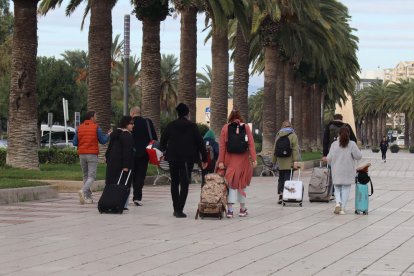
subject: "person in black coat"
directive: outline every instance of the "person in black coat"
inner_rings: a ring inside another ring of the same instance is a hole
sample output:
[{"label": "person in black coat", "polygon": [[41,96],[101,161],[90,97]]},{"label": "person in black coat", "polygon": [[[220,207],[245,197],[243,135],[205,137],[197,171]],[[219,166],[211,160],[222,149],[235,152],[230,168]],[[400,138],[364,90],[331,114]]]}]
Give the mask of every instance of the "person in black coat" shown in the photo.
[{"label": "person in black coat", "polygon": [[[106,171],[105,185],[116,185],[120,177],[121,172],[125,173],[133,169],[134,165],[134,145],[132,136],[131,132],[133,127],[133,121],[131,116],[123,116],[119,123],[119,127],[112,132],[110,136],[110,140],[108,148],[105,155],[107,164]],[[130,186],[131,178],[130,176],[127,186]],[[126,207],[128,204],[128,199],[125,205]],[[124,208],[127,210],[127,207]]]},{"label": "person in black coat", "polygon": [[388,140],[385,135],[384,137],[383,135],[383,137],[380,143],[380,148],[382,155],[382,159],[384,162],[385,164],[386,160],[386,153],[389,145]]},{"label": "person in black coat", "polygon": [[161,136],[160,149],[165,152],[165,158],[169,163],[171,179],[171,192],[173,203],[174,212],[173,215],[178,218],[185,218],[186,214],[183,211],[188,193],[188,189],[191,178],[191,173],[194,163],[200,163],[200,155],[201,153],[202,167],[206,169],[207,163],[207,155],[205,145],[202,137],[198,129],[197,125],[189,120],[189,107],[181,102],[176,108],[178,115],[178,119],[168,124]]},{"label": "person in black coat", "polygon": [[142,206],[142,192],[148,167],[149,158],[146,151],[147,146],[151,140],[158,140],[157,135],[155,129],[151,120],[141,117],[141,112],[139,107],[132,107],[130,111],[130,115],[132,116],[134,123],[134,127],[132,131],[133,141],[134,139],[135,154],[134,158],[133,181],[133,201],[136,206]]}]

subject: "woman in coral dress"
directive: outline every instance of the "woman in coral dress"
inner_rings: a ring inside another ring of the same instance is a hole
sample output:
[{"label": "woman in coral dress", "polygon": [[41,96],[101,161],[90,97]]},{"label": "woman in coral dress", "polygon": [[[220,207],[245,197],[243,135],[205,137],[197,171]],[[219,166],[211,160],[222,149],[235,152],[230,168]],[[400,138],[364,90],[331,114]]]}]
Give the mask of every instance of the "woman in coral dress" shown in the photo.
[{"label": "woman in coral dress", "polygon": [[220,138],[220,146],[218,162],[218,166],[221,170],[225,169],[225,174],[224,176],[227,181],[229,188],[228,201],[227,218],[233,218],[233,206],[236,202],[240,202],[240,209],[239,216],[244,218],[248,214],[246,206],[246,187],[249,186],[253,173],[253,169],[257,164],[255,147],[252,133],[248,125],[244,123],[243,118],[238,110],[233,110],[229,116],[227,124],[222,127]]}]

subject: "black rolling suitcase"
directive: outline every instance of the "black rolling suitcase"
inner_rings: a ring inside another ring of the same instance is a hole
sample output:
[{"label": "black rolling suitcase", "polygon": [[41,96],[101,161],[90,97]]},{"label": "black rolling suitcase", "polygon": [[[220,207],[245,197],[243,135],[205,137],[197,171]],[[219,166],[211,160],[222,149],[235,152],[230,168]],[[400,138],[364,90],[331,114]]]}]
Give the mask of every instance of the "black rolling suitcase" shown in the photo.
[{"label": "black rolling suitcase", "polygon": [[98,205],[98,210],[101,214],[104,213],[115,213],[122,214],[124,209],[125,204],[130,192],[129,177],[130,179],[131,170],[129,170],[128,173],[122,171],[118,180],[117,184],[106,184],[103,192],[99,200]]}]

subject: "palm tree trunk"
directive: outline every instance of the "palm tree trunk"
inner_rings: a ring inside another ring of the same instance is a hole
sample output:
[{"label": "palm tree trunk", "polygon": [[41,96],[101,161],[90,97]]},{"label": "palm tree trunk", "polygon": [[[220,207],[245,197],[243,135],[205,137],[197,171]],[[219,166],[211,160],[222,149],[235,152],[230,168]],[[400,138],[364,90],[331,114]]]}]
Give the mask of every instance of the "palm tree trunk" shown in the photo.
[{"label": "palm tree trunk", "polygon": [[276,130],[275,113],[274,102],[269,99],[275,99],[277,71],[278,48],[273,46],[265,46],[264,51],[265,58],[264,59],[265,64],[264,69],[264,78],[263,111],[263,137],[262,152],[264,155],[271,156],[276,134]]},{"label": "palm tree trunk", "polygon": [[276,102],[275,107],[276,105],[276,120],[275,118],[276,125],[276,129],[277,129],[282,126],[283,121],[287,120],[288,116],[285,112],[285,105],[284,84],[284,62],[278,57],[276,61],[276,71],[277,69],[276,76],[276,96],[275,98]]},{"label": "palm tree trunk", "polygon": [[145,18],[142,21],[143,37],[141,59],[141,74],[142,100],[142,116],[151,119],[159,137],[160,131],[160,114],[161,72],[160,68],[161,64],[160,47],[160,21],[152,20]]},{"label": "palm tree trunk", "polygon": [[312,148],[310,144],[311,138],[311,109],[312,111],[311,104],[311,88],[310,86],[306,84],[305,86],[301,86],[303,87],[301,101],[302,99],[302,115],[301,119],[302,127],[302,149],[306,151],[311,151]]},{"label": "palm tree trunk", "polygon": [[248,122],[248,95],[249,73],[249,53],[250,45],[249,41],[245,38],[239,23],[237,27],[236,39],[236,43],[234,55],[234,82],[233,80],[234,90],[233,95],[234,103],[233,101],[234,108],[237,108],[240,112],[243,118]]},{"label": "palm tree trunk", "polygon": [[411,143],[407,145],[409,145],[408,149],[409,148],[414,146],[414,119],[409,120],[411,121],[410,126],[410,132],[409,130],[410,135],[410,139]]},{"label": "palm tree trunk", "polygon": [[9,105],[8,146],[6,164],[14,167],[32,169],[39,169],[38,152],[38,133],[39,131],[37,121],[38,119],[36,83],[36,74],[37,38],[37,0],[14,0],[14,26],[12,55],[11,74],[11,85],[9,99]]},{"label": "palm tree trunk", "polygon": [[372,115],[368,115],[367,118],[367,142],[370,147],[374,146],[373,143],[373,117]]},{"label": "palm tree trunk", "polygon": [[372,124],[373,140],[373,147],[378,147],[379,143],[378,138],[378,116],[376,115],[372,117]]},{"label": "palm tree trunk", "polygon": [[285,62],[284,65],[284,113],[287,120],[290,120],[289,115],[289,97],[293,95],[293,91],[294,77],[293,73],[292,68],[288,62]]},{"label": "palm tree trunk", "polygon": [[303,133],[302,122],[302,118],[304,114],[302,111],[303,110],[302,103],[303,89],[302,85],[302,81],[297,77],[296,76],[294,80],[293,99],[293,127],[298,137],[300,148],[302,148],[303,142]]},{"label": "palm tree trunk", "polygon": [[228,71],[229,65],[228,42],[227,28],[218,29],[213,27],[212,42],[212,80],[211,103],[211,127],[219,140],[222,126],[227,123],[228,107]]},{"label": "palm tree trunk", "polygon": [[404,146],[406,149],[409,143],[409,134],[410,122],[407,111],[405,114],[405,118],[404,133]]},{"label": "palm tree trunk", "polygon": [[191,6],[181,10],[181,27],[180,50],[180,67],[178,85],[178,102],[182,102],[188,105],[190,112],[190,117],[193,122],[195,122],[196,116],[196,77],[197,63],[196,65],[197,57],[197,8]]},{"label": "palm tree trunk", "polygon": [[362,137],[363,143],[365,146],[369,146],[368,137],[369,125],[368,116],[365,116],[363,122],[364,120],[363,125],[363,132]]},{"label": "palm tree trunk", "polygon": [[110,122],[112,113],[111,108],[111,57],[112,35],[112,19],[111,10],[114,4],[114,0],[107,1],[93,0],[91,2],[90,0],[91,12],[88,41],[89,57],[89,73],[88,96],[88,110],[96,111],[98,123],[105,133],[110,127]]},{"label": "palm tree trunk", "polygon": [[322,135],[323,135],[322,131],[323,127],[322,128],[323,123],[322,119],[322,106],[323,98],[322,100],[323,95],[322,91],[319,85],[315,85],[315,114],[314,119],[315,117],[316,143],[316,147],[319,149],[323,148],[322,147]]}]

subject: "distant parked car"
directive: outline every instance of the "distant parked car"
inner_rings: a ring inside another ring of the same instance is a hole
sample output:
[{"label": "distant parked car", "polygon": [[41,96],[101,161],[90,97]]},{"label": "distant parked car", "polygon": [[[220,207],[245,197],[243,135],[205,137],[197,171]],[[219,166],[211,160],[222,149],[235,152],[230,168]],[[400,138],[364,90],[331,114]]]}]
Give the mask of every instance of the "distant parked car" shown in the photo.
[{"label": "distant parked car", "polygon": [[404,147],[405,145],[405,139],[404,135],[399,135],[398,137],[397,135],[396,144],[397,145],[400,147]]},{"label": "distant parked car", "polygon": [[7,140],[0,140],[0,148],[7,148]]},{"label": "distant parked car", "polygon": [[[66,147],[66,143],[65,132],[52,132],[51,135],[51,146],[53,147],[60,148],[64,148]],[[49,133],[47,133],[41,137],[41,141],[40,143],[41,147],[48,147],[49,145]],[[73,148],[73,140],[75,133],[74,131],[68,131],[68,146]]]}]

